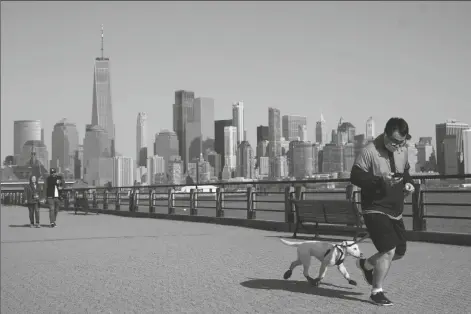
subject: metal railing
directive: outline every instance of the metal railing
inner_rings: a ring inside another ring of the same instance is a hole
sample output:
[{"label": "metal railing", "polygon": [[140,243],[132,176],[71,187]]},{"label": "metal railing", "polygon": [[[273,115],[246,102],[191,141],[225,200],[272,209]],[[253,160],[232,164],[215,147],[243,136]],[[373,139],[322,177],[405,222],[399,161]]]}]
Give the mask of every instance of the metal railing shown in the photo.
[{"label": "metal railing", "polygon": [[[157,207],[166,207],[168,215],[175,215],[177,209],[189,210],[189,215],[197,216],[200,210],[214,209],[215,217],[225,217],[225,210],[245,212],[245,219],[257,219],[257,213],[275,213],[284,214],[283,222],[294,223],[294,207],[291,200],[313,196],[318,199],[324,198],[328,195],[337,195],[346,194],[346,188],[334,190],[322,189],[313,190],[308,186],[314,184],[336,183],[347,186],[349,179],[326,179],[324,180],[277,181],[229,182],[196,185],[190,192],[180,192],[175,190],[186,185],[135,186],[110,188],[106,187],[80,188],[64,188],[65,195],[64,202],[64,208],[72,208],[80,206],[79,200],[85,200],[90,208],[100,210],[123,210],[125,206],[131,211],[143,211],[155,213]],[[427,188],[426,180],[443,180],[471,178],[471,175],[459,176],[435,176],[412,176],[417,181],[411,201],[406,201],[404,206],[412,206],[412,213],[403,213],[404,217],[412,218],[412,229],[416,231],[427,231],[427,219],[452,219],[464,221],[471,220],[471,190]],[[470,211],[470,216],[448,214],[440,215],[426,213],[428,207],[459,207]],[[469,196],[469,202],[426,202],[429,195],[457,194]],[[22,204],[22,191],[10,192],[2,190],[2,204]],[[198,188],[207,185],[219,186],[215,192],[200,192]],[[354,191],[352,201],[361,208],[360,191]],[[262,203],[269,204],[273,208],[259,208]],[[245,191],[241,192],[236,186],[246,186]]]}]

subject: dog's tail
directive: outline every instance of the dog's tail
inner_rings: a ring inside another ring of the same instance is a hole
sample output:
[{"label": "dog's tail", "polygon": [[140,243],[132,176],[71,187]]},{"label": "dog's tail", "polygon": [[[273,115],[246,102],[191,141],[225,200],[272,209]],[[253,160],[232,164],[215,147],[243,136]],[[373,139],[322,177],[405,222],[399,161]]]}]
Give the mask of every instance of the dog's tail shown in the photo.
[{"label": "dog's tail", "polygon": [[288,241],[284,239],[280,239],[282,243],[283,242],[285,245],[292,246],[296,246],[296,247],[303,243],[304,242],[294,242]]}]

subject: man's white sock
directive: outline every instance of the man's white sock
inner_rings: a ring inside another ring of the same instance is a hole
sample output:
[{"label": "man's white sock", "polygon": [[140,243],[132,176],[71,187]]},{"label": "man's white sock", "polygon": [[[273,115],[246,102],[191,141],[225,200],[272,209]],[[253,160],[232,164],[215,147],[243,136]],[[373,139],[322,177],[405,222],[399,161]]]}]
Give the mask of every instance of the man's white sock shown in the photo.
[{"label": "man's white sock", "polygon": [[383,289],[381,288],[373,288],[371,294],[374,295],[378,293],[383,291]]},{"label": "man's white sock", "polygon": [[374,266],[370,263],[368,259],[365,261],[365,262],[364,266],[366,270],[370,270],[374,269]]}]

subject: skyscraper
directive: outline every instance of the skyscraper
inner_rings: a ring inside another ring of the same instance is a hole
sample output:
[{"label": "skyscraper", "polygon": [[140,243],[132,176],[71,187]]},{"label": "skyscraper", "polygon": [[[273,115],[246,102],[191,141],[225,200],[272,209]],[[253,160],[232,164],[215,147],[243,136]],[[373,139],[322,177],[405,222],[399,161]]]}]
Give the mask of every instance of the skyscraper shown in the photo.
[{"label": "skyscraper", "polygon": [[257,144],[262,141],[268,141],[269,139],[269,128],[270,127],[261,125],[257,127]]},{"label": "skyscraper", "polygon": [[105,58],[104,55],[103,43],[104,43],[103,27],[102,25],[101,40],[101,57],[97,57],[95,60],[94,71],[93,94],[92,107],[92,115],[91,124],[98,126],[105,130],[110,141],[110,147],[111,155],[115,156],[115,128],[113,120],[113,114],[111,96],[110,71],[110,63],[109,58]]},{"label": "skyscraper", "polygon": [[[232,119],[228,120],[219,120],[215,121],[214,126],[214,136],[215,140],[214,149],[216,153],[218,153],[221,157],[221,164],[220,169],[221,171],[224,167],[225,163],[225,132],[224,130],[226,126],[232,126],[233,120]],[[219,173],[216,175],[219,176]]]},{"label": "skyscraper", "polygon": [[132,186],[134,183],[134,176],[133,178],[134,170],[134,163],[132,157],[117,156],[112,159],[113,161],[113,178],[112,182],[113,186],[120,186],[118,187],[127,186]]},{"label": "skyscraper", "polygon": [[179,143],[179,154],[183,163],[183,172],[186,171],[187,164],[189,160],[187,154],[187,150],[186,135],[187,131],[188,117],[193,115],[193,110],[194,92],[190,91],[183,90],[175,91],[175,102],[173,106],[173,130],[177,135]]},{"label": "skyscraper", "polygon": [[98,180],[96,173],[99,173],[98,169],[94,169],[93,170],[94,166],[99,167],[100,162],[95,162],[93,161],[102,158],[109,158],[111,154],[110,153],[110,147],[111,143],[109,139],[108,135],[105,130],[104,130],[98,126],[87,125],[86,130],[85,137],[83,143],[83,157],[84,177],[89,178],[91,184],[91,180]]},{"label": "skyscraper", "polygon": [[269,134],[269,143],[270,141],[269,147],[270,147],[269,151],[269,155],[271,163],[270,170],[270,177],[275,177],[275,173],[281,173],[276,171],[275,170],[277,163],[275,163],[277,157],[281,156],[281,141],[280,143],[281,137],[281,117],[280,110],[275,108],[269,107],[268,110]]},{"label": "skyscraper", "polygon": [[70,122],[65,119],[63,119],[55,124],[52,134],[51,160],[55,166],[60,168],[62,172],[68,172],[74,175],[74,161],[75,153],[78,148],[79,142],[78,130],[75,124]]},{"label": "skyscraper", "polygon": [[224,129],[224,145],[225,165],[233,172],[236,168],[236,163],[237,141],[237,128],[233,126],[226,126]]},{"label": "skyscraper", "polygon": [[[455,144],[456,149],[457,159],[459,154],[463,152],[462,131],[468,129],[469,125],[465,123],[459,122],[455,120],[449,120],[444,123],[436,124],[436,140],[437,166],[439,174],[445,174],[445,151],[443,143],[446,136],[451,135],[456,135],[456,146]],[[451,156],[448,156],[446,160],[450,160]],[[447,147],[452,148],[448,142]],[[452,168],[455,166],[451,166]]]},{"label": "skyscraper", "polygon": [[418,170],[423,171],[425,170],[426,166],[430,159],[434,151],[432,144],[432,137],[419,137],[419,142],[415,145],[417,150],[417,165]]},{"label": "skyscraper", "polygon": [[244,141],[244,110],[244,106],[242,101],[241,101],[234,103],[232,106],[232,114],[233,120],[232,125],[236,127],[237,127],[237,145],[238,145],[243,141]]},{"label": "skyscraper", "polygon": [[250,144],[246,141],[242,141],[238,146],[237,155],[237,168],[239,177],[243,177],[249,179],[254,179],[254,170],[255,166],[254,161],[254,152]]},{"label": "skyscraper", "polygon": [[167,164],[162,156],[154,155],[147,158],[147,183],[150,185],[157,184],[161,184],[165,183],[167,174]]},{"label": "skyscraper", "polygon": [[136,134],[136,163],[138,167],[146,167],[147,165],[147,117],[146,113],[139,112],[137,117]]},{"label": "skyscraper", "polygon": [[373,119],[373,117],[369,117],[366,122],[366,139],[369,140],[373,139],[375,136],[375,123]]},{"label": "skyscraper", "polygon": [[305,116],[293,115],[284,115],[282,118],[282,136],[288,141],[292,141],[299,140],[300,136],[302,135],[298,132],[300,131],[300,126],[307,126],[307,119]]},{"label": "skyscraper", "polygon": [[327,135],[326,122],[322,114],[321,113],[320,120],[316,122],[316,142],[320,144],[321,146],[327,144]]},{"label": "skyscraper", "polygon": [[14,155],[17,159],[22,152],[23,146],[27,141],[41,141],[41,122],[38,120],[22,120],[20,121],[14,121],[14,129],[13,133],[14,139]]},{"label": "skyscraper", "polygon": [[186,136],[186,156],[188,156],[187,163],[194,159],[206,154],[206,149],[213,150],[214,148],[214,135],[213,131],[214,119],[214,99],[205,97],[200,97],[193,100],[192,110],[189,113],[187,117]]},{"label": "skyscraper", "polygon": [[167,168],[168,163],[172,156],[179,156],[179,145],[178,138],[175,132],[168,130],[162,130],[157,134],[155,135],[154,150],[154,155],[158,155],[163,157],[165,161]]},{"label": "skyscraper", "polygon": [[299,125],[299,133],[300,141],[308,141],[307,136],[307,125]]},{"label": "skyscraper", "polygon": [[313,151],[311,142],[291,141],[289,147],[289,175],[298,179],[303,179],[312,175],[313,171]]}]

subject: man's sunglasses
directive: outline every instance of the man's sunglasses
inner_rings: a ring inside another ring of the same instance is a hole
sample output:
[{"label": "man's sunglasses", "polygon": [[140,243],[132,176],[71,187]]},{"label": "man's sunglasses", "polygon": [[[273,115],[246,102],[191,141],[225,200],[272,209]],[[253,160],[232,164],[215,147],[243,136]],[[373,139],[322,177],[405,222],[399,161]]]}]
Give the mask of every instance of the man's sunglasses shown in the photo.
[{"label": "man's sunglasses", "polygon": [[405,140],[401,141],[386,135],[387,139],[390,143],[392,146],[397,147],[402,147],[406,145],[408,140],[412,139],[410,138],[412,137],[408,134],[407,133]]}]

